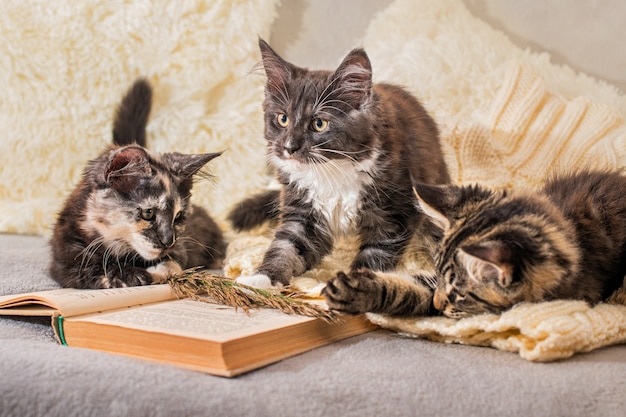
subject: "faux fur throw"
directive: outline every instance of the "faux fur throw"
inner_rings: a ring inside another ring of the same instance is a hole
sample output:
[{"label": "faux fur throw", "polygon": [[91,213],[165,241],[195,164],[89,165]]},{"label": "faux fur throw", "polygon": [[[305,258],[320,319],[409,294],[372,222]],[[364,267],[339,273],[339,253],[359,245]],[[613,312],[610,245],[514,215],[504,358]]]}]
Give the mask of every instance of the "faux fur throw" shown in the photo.
[{"label": "faux fur throw", "polygon": [[[479,182],[494,186],[535,187],[551,172],[565,171],[582,166],[601,168],[623,168],[626,164],[626,99],[613,87],[567,68],[550,64],[549,55],[520,50],[507,37],[470,14],[461,0],[398,0],[372,21],[363,43],[371,59],[376,80],[403,84],[420,98],[438,122],[452,178],[457,183]],[[438,341],[487,346],[518,352],[524,358],[535,361],[554,360],[607,345],[626,341],[626,307],[604,304],[593,307],[578,301],[559,301],[519,306],[501,315],[484,315],[458,320],[443,318],[407,319],[370,315],[370,319],[381,326],[403,333]],[[270,241],[270,235],[240,236],[230,246],[225,266],[226,273],[232,276],[253,273]],[[354,254],[351,245],[342,245],[315,269],[294,280],[295,286],[314,295],[318,294],[324,282],[338,270],[347,269]],[[414,257],[403,269],[419,268]]]},{"label": "faux fur throw", "polygon": [[227,151],[208,165],[216,181],[199,181],[194,187],[193,201],[208,208],[222,226],[227,212],[233,204],[266,184],[262,110],[264,79],[261,71],[253,71],[260,60],[257,43],[258,36],[268,38],[279,0],[229,1],[195,0],[176,2],[165,0],[136,0],[129,2],[53,0],[8,0],[0,2],[0,136],[0,232],[48,235],[65,198],[78,181],[87,161],[97,156],[111,142],[113,115],[123,95],[137,77],[147,77],[154,88],[154,99],[147,135],[148,148],[159,152],[174,151],[190,153]]}]

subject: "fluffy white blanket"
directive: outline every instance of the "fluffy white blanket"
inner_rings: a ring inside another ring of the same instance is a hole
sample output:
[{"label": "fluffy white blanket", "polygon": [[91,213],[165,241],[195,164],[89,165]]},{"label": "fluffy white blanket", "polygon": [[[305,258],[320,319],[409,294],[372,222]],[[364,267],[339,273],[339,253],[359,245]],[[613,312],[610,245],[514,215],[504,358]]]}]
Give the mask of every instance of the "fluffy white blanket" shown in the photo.
[{"label": "fluffy white blanket", "polygon": [[154,103],[148,127],[148,147],[159,152],[174,151],[193,153],[227,151],[209,165],[218,180],[195,185],[194,201],[207,207],[221,224],[232,204],[266,184],[262,174],[265,169],[262,109],[264,78],[254,69],[260,59],[257,43],[258,36],[268,38],[276,14],[277,0],[231,1],[192,0],[181,2],[162,0],[138,0],[130,2],[77,2],[69,0],[0,1],[0,92],[0,179],[0,232],[47,235],[68,192],[76,184],[87,161],[97,156],[111,140],[112,119],[117,105],[136,77],[146,76],[154,87]]}]

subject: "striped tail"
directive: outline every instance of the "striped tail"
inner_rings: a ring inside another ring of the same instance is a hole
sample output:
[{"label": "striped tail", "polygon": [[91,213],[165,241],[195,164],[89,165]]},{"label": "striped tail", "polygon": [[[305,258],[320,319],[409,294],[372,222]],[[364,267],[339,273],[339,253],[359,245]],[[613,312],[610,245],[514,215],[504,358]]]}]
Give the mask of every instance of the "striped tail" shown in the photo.
[{"label": "striped tail", "polygon": [[152,96],[152,90],[147,80],[140,78],[135,81],[122,100],[117,110],[113,126],[113,144],[120,146],[135,144],[146,147],[146,127],[151,108]]}]

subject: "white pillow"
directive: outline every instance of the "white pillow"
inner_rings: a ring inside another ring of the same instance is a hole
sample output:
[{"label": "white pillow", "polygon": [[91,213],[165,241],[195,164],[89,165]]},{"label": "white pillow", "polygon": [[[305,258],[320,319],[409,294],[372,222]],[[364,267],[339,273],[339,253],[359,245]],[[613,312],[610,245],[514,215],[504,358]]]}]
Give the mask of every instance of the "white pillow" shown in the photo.
[{"label": "white pillow", "polygon": [[623,124],[626,113],[626,99],[615,87],[582,74],[575,73],[571,68],[552,64],[548,53],[534,53],[517,47],[504,35],[471,14],[461,0],[396,0],[372,22],[365,35],[364,46],[371,58],[375,80],[392,82],[405,86],[419,98],[436,119],[441,131],[443,144],[453,181],[461,183],[478,181],[493,185],[537,185],[549,172],[572,169],[581,166],[620,168],[626,166],[626,129]]}]

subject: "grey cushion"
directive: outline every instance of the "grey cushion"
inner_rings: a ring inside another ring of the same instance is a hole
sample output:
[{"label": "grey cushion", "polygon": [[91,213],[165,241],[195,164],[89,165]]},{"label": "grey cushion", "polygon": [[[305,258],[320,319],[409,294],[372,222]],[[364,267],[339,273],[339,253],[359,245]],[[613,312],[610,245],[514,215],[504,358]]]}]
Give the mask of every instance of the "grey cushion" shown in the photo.
[{"label": "grey cushion", "polygon": [[[527,362],[515,354],[484,348],[444,344],[404,338],[383,329],[314,350],[232,379],[213,376],[168,366],[87,350],[57,345],[48,318],[0,318],[0,416],[221,416],[396,416],[409,415],[432,416],[626,416],[626,346],[613,346],[558,362],[541,364]],[[45,238],[0,234],[0,295],[56,288],[56,283],[47,276],[48,248]]]}]

